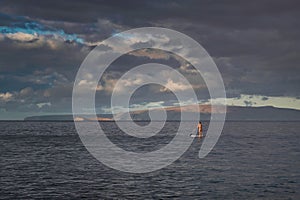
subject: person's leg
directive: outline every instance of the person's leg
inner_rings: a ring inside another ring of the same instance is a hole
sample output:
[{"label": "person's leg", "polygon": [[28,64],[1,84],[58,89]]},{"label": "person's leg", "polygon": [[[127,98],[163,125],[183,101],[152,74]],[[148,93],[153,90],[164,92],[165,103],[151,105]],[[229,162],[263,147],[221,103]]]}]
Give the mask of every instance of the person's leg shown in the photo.
[{"label": "person's leg", "polygon": [[199,137],[203,137],[203,132],[201,130],[199,135],[201,136]]}]

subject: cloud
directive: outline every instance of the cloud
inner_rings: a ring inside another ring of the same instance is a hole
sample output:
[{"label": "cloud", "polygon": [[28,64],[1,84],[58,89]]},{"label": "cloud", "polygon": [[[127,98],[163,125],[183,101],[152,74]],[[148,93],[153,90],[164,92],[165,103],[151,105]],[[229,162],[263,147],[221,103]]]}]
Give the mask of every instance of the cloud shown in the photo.
[{"label": "cloud", "polygon": [[76,34],[68,34],[66,33],[62,30],[58,30],[51,28],[47,28],[40,24],[35,22],[27,22],[18,26],[0,26],[0,33],[8,38],[13,40],[24,41],[26,42],[35,40],[40,36],[46,36],[54,38],[60,38],[64,40],[64,41],[75,42],[81,44],[85,43],[84,42],[83,38],[79,38]]},{"label": "cloud", "polygon": [[[299,56],[300,48],[300,21],[299,2],[274,0],[271,5],[268,1],[252,1],[242,2],[233,0],[225,3],[216,1],[192,1],[180,2],[158,1],[139,1],[123,2],[109,1],[98,3],[91,1],[72,1],[72,6],[70,2],[42,1],[25,1],[5,0],[1,2],[0,13],[1,26],[0,31],[0,42],[1,48],[6,50],[0,52],[0,65],[1,105],[7,110],[18,110],[26,111],[30,110],[51,109],[47,106],[37,107],[39,103],[50,102],[52,111],[71,111],[71,99],[72,85],[77,71],[82,61],[92,48],[104,39],[121,31],[133,28],[149,26],[156,26],[169,28],[182,32],[193,38],[205,47],[216,63],[223,77],[229,99],[237,99],[242,95],[253,95],[251,101],[261,105],[275,105],[295,108],[300,106],[292,100],[300,96],[299,84],[300,80]],[[118,78],[132,67],[149,62],[156,62],[168,65],[178,70],[191,81],[199,97],[203,100],[208,100],[209,96],[203,87],[204,83],[201,77],[196,75],[195,70],[189,63],[181,58],[155,50],[143,49],[122,57],[111,65],[107,74],[98,85],[99,104],[108,105],[109,95],[113,89]],[[168,45],[178,49],[177,44],[169,38],[163,36],[157,37],[150,36],[142,38],[138,36],[133,37],[119,34],[120,37],[127,37],[127,44],[139,46],[157,41],[154,46],[158,48]],[[143,102],[147,99],[152,102],[168,101],[167,92],[159,92],[160,86],[144,87],[136,93],[137,102]],[[180,81],[172,79],[169,83],[174,89],[181,89],[185,87]],[[249,99],[242,96],[237,103],[242,105]],[[193,57],[193,52],[189,53],[185,52],[189,58]],[[86,84],[88,88],[90,79],[86,77]],[[4,102],[4,96],[9,100]],[[13,95],[8,98],[7,93]],[[256,99],[258,95],[260,100]]]},{"label": "cloud", "polygon": [[167,53],[161,50],[147,49],[139,49],[141,50],[137,50],[129,53],[129,55],[132,55],[140,57],[147,57],[151,59],[166,59],[164,60],[170,59],[170,56],[175,56],[168,53]]},{"label": "cloud", "polygon": [[[160,89],[160,92],[173,91],[184,91],[189,89],[190,87],[190,86],[183,84],[185,83],[179,82],[175,82],[171,79],[168,79],[167,83]],[[194,84],[193,88],[196,89],[200,87],[201,86],[195,86]]]},{"label": "cloud", "polygon": [[13,94],[8,92],[4,93],[0,93],[0,100],[6,102],[11,100],[13,96]]},{"label": "cloud", "polygon": [[[149,109],[162,108],[166,107],[166,102],[162,101],[157,101],[153,102],[143,102],[139,104],[131,104],[129,108],[130,111],[137,111]],[[126,107],[125,107],[118,106],[114,107],[114,112],[117,113],[127,112],[128,110],[128,108]],[[102,107],[101,111],[102,113],[111,114],[113,110],[109,107]]]},{"label": "cloud", "polygon": [[[239,97],[229,98],[226,99],[226,104],[229,106],[249,106],[256,107],[267,106],[271,106],[281,108],[287,108],[300,110],[300,101],[298,98],[294,97],[279,97],[267,96],[253,95],[241,94]],[[211,99],[208,101],[203,103],[208,104],[213,103],[215,104],[219,104],[224,99]]]},{"label": "cloud", "polygon": [[28,87],[27,87],[23,89],[22,89],[19,94],[21,95],[19,96],[24,96],[25,97],[33,94],[34,92],[32,88]]},{"label": "cloud", "polygon": [[51,105],[51,103],[49,102],[44,102],[42,103],[35,104],[40,108],[45,107],[47,106],[50,107]]},{"label": "cloud", "polygon": [[9,33],[5,35],[8,38],[12,40],[14,40],[22,42],[32,42],[38,39],[37,35],[28,34],[26,33],[19,32],[17,33]]}]

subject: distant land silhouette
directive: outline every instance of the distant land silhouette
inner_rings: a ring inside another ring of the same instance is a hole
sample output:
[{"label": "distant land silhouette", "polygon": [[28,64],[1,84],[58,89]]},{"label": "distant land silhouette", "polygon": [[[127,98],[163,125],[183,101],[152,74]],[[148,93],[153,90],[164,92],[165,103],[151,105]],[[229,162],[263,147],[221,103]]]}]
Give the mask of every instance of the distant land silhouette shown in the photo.
[{"label": "distant land silhouette", "polygon": [[[265,121],[300,121],[300,112],[299,110],[280,108],[276,108],[271,106],[257,107],[249,107],[231,106],[227,106],[226,121],[243,121],[247,120],[254,121],[252,120]],[[180,120],[180,111],[188,113],[195,113],[195,106],[184,106],[180,108],[178,107],[170,107],[166,108],[167,112],[167,120],[172,121]],[[43,115],[41,116],[31,116],[24,119],[26,121],[73,121],[73,115]],[[74,119],[77,121],[96,121],[94,120],[103,121],[113,121],[113,118],[111,114],[98,114],[97,118],[87,115]],[[148,110],[138,110],[130,113],[133,120],[138,121],[146,121],[150,120]],[[200,105],[199,107],[201,120],[210,120],[211,114],[211,109],[209,105]],[[220,113],[225,112],[217,107],[215,111],[217,115]],[[121,113],[117,120],[126,120]],[[154,111],[160,109],[153,109]]]}]

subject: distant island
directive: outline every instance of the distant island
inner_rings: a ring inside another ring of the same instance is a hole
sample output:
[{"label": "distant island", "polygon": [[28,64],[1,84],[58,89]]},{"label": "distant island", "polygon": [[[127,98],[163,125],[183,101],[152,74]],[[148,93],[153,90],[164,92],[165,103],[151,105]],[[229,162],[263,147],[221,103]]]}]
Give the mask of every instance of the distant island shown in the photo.
[{"label": "distant island", "polygon": [[[226,120],[229,121],[278,121],[300,121],[300,111],[292,109],[276,108],[271,106],[259,107],[249,107],[231,106],[227,106]],[[40,116],[34,116],[26,117],[23,121],[74,121],[73,115],[44,115]],[[180,120],[180,112],[185,112],[189,113],[194,112],[193,106],[185,106],[180,108],[178,107],[172,107],[166,108],[167,112],[167,120],[171,121],[175,121]],[[98,114],[97,118],[87,115],[83,117],[75,118],[75,121],[112,121],[114,120],[111,114]],[[133,120],[140,121],[146,121],[150,120],[148,113],[148,110],[138,110],[130,113]],[[209,105],[199,105],[200,115],[200,119],[205,121],[206,120],[210,120],[211,114],[211,109]],[[217,114],[225,111],[216,109]],[[119,120],[122,120],[122,115],[121,113]]]}]

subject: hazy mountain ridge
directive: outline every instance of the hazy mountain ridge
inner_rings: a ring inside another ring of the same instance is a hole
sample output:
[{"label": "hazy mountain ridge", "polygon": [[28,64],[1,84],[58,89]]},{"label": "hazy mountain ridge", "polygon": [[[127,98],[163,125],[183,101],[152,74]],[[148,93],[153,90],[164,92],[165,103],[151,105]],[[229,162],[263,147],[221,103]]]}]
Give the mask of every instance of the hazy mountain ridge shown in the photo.
[{"label": "hazy mountain ridge", "polygon": [[[300,121],[300,111],[291,109],[277,108],[271,106],[259,107],[247,107],[231,106],[227,106],[226,120],[246,120],[279,121]],[[23,120],[28,121],[73,121],[73,115],[44,115],[42,116],[35,116],[27,117]],[[188,114],[196,112],[194,110],[187,107],[181,109],[177,107],[171,107],[166,109],[167,111],[167,120],[180,120],[180,111],[185,112]],[[94,120],[103,121],[112,121],[113,119],[111,114],[100,114],[97,119],[87,115],[81,118],[76,118],[75,121],[96,121]],[[148,110],[140,110],[131,112],[132,119],[137,120],[149,120]],[[211,110],[209,105],[200,105],[199,107],[201,120],[209,120],[211,115]],[[224,112],[221,110],[216,108],[216,114]],[[121,114],[119,120],[124,120]]]}]

